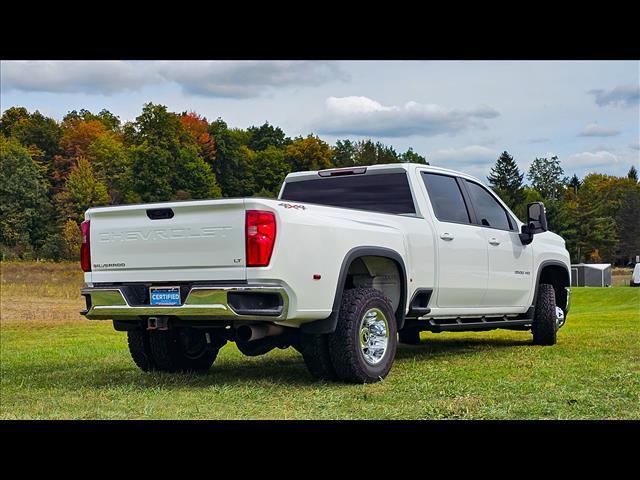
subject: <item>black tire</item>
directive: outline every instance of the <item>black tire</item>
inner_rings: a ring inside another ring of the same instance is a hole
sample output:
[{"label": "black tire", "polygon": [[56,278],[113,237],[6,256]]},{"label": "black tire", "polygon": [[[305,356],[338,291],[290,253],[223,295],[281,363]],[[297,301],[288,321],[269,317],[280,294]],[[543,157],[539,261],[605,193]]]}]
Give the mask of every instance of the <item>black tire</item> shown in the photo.
[{"label": "black tire", "polygon": [[303,353],[302,348],[302,341],[301,337],[305,334],[299,333],[297,336],[292,339],[291,344],[290,346],[294,348],[298,353],[302,355]]},{"label": "black tire", "polygon": [[321,380],[329,381],[336,380],[337,376],[332,364],[328,343],[328,334],[321,335],[301,334],[300,339],[298,344],[299,350],[303,357],[304,362],[309,372],[315,377]]},{"label": "black tire", "polygon": [[532,325],[533,345],[552,345],[556,344],[557,338],[557,329],[555,292],[553,286],[549,284],[540,284],[538,290],[534,318]]},{"label": "black tire", "polygon": [[[397,332],[395,315],[390,300],[380,291],[370,288],[356,288],[344,292],[335,332],[329,334],[328,339],[329,350],[332,364],[339,379],[353,383],[371,383],[383,379],[391,369],[397,348]],[[387,348],[382,358],[375,365],[367,362],[360,346],[360,326],[367,311],[373,308],[379,309],[387,319],[388,339]]]},{"label": "black tire", "polygon": [[161,331],[152,331],[149,336],[152,356],[158,370],[169,372],[200,372],[208,370],[216,359],[220,347],[215,344],[207,344],[204,332],[191,328],[183,328]]},{"label": "black tire", "polygon": [[415,328],[406,329],[400,330],[398,335],[399,339],[399,343],[410,345],[416,345],[420,344],[420,331]]},{"label": "black tire", "polygon": [[152,356],[149,337],[147,330],[129,330],[127,333],[128,347],[132,358],[134,362],[142,371],[147,372],[153,371],[157,368]]}]

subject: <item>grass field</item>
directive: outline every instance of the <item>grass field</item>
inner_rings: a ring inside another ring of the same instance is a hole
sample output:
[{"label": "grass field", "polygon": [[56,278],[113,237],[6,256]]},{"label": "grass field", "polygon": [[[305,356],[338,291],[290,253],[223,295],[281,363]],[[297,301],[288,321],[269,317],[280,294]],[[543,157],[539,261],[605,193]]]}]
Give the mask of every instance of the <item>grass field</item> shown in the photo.
[{"label": "grass field", "polygon": [[1,379],[0,410],[1,419],[431,419],[454,418],[477,419],[640,419],[640,288],[585,288],[573,290],[572,311],[555,347],[531,347],[529,332],[423,333],[420,346],[400,346],[392,372],[383,382],[370,385],[344,385],[314,381],[307,372],[299,354],[292,349],[274,351],[262,357],[246,358],[231,343],[224,347],[210,372],[202,375],[146,374],[136,369],[127,352],[125,334],[113,330],[110,322],[89,322],[78,314],[84,303],[78,292],[83,279],[76,264],[2,263],[0,346]]}]

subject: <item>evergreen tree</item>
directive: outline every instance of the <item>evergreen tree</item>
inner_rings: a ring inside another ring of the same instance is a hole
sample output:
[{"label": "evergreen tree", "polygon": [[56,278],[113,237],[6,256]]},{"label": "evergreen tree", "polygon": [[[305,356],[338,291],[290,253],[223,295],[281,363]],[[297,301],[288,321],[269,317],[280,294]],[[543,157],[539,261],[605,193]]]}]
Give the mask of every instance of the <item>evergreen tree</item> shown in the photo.
[{"label": "evergreen tree", "polygon": [[354,150],[353,165],[371,165],[393,163],[397,163],[401,161],[400,157],[392,146],[387,146],[380,142],[374,143],[371,139],[358,141],[354,145]]},{"label": "evergreen tree", "polygon": [[355,152],[354,165],[372,165],[377,163],[377,152],[375,144],[370,140],[360,141],[356,142],[355,147]]},{"label": "evergreen tree", "polygon": [[634,165],[632,165],[629,170],[627,174],[627,176],[628,178],[636,181],[637,183],[638,181],[638,174],[637,170]]},{"label": "evergreen tree", "polygon": [[429,163],[425,157],[413,151],[413,150],[410,146],[409,149],[405,152],[400,155],[399,160],[400,162],[415,163],[429,165]]},{"label": "evergreen tree", "polygon": [[523,198],[523,182],[524,174],[521,173],[513,157],[505,150],[499,157],[487,178],[491,187],[503,200],[514,212],[522,202]]},{"label": "evergreen tree", "polygon": [[376,142],[376,157],[375,164],[381,164],[396,163],[400,161],[400,159],[398,155],[392,146],[387,146],[380,142]]},{"label": "evergreen tree", "polygon": [[339,168],[346,167],[354,166],[356,151],[355,146],[353,142],[349,140],[338,140],[333,150],[333,162],[334,166]]},{"label": "evergreen tree", "polygon": [[581,185],[581,182],[576,174],[574,174],[570,180],[568,184],[573,190],[576,196]]},{"label": "evergreen tree", "polygon": [[[616,213],[620,207],[622,190],[619,184],[621,179],[609,176],[597,174],[589,174],[583,180],[575,202],[568,201],[566,203],[576,230],[575,241],[567,242],[567,247],[573,249],[572,256],[578,262],[586,261],[594,258],[596,252],[603,261],[613,262],[618,240],[618,231],[615,219]],[[574,195],[570,189],[564,197],[566,199]]]}]

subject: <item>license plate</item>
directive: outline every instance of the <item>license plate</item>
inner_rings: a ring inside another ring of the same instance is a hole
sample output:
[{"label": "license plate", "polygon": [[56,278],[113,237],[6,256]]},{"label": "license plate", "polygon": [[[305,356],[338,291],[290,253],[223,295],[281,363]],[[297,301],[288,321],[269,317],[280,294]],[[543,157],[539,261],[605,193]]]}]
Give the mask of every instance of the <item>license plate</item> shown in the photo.
[{"label": "license plate", "polygon": [[150,287],[150,305],[161,306],[181,306],[180,287]]}]

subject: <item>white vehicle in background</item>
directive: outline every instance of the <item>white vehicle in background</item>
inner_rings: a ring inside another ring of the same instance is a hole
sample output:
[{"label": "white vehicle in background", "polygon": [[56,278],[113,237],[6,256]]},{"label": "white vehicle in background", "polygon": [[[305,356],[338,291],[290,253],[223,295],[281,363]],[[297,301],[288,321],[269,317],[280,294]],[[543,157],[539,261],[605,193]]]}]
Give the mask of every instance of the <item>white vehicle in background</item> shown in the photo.
[{"label": "white vehicle in background", "polygon": [[275,348],[293,347],[300,351],[310,372],[318,378],[361,383],[385,378],[393,363],[397,342],[418,344],[420,331],[484,331],[498,328],[533,331],[533,344],[553,345],[569,310],[570,262],[562,237],[548,231],[542,203],[528,205],[528,221],[525,226],[491,190],[464,173],[418,164],[393,164],[293,173],[286,177],[278,199],[247,198],[174,202],[94,208],[85,212],[81,261],[85,276],[86,318],[99,320],[111,319],[117,331],[127,331],[131,355],[141,370],[188,371],[209,369],[222,345],[231,340],[247,355],[261,355]]}]

